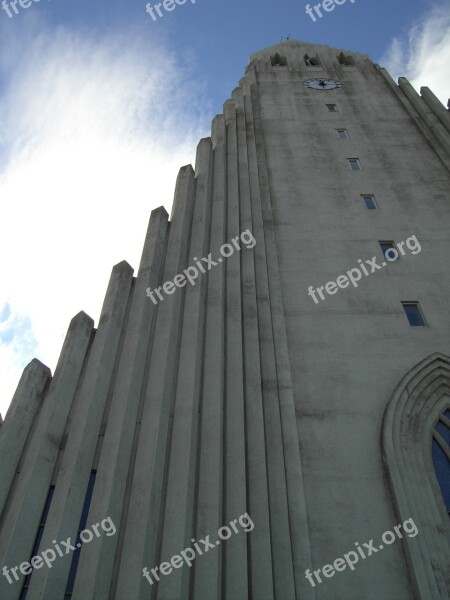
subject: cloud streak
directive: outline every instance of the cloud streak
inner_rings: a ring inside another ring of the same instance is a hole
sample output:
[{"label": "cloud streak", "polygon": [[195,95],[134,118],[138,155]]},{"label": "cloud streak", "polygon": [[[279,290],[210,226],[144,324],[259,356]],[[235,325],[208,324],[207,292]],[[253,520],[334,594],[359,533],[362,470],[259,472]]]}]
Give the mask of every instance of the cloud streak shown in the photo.
[{"label": "cloud streak", "polygon": [[409,30],[404,34],[393,39],[388,49],[379,61],[381,65],[386,67],[394,78],[405,76],[418,91],[425,86],[430,88],[446,107],[450,94],[450,81],[448,76],[450,60],[450,13],[447,1],[444,5],[435,5],[432,10],[410,26]]},{"label": "cloud streak", "polygon": [[148,219],[152,209],[163,204],[170,210],[178,167],[194,160],[197,141],[210,127],[204,113],[211,111],[209,106],[202,107],[203,89],[188,82],[174,55],[163,46],[144,39],[134,32],[101,36],[61,28],[50,32],[40,22],[38,34],[35,26],[21,32],[20,40],[4,37],[0,63],[0,199],[1,221],[0,252],[3,259],[0,265],[0,281],[8,284],[0,293],[0,307],[9,302],[13,313],[8,319],[8,342],[0,339],[1,380],[0,411],[3,416],[25,365],[35,356],[54,369],[71,316],[83,309],[94,318],[98,317],[112,266],[124,259],[137,268]]}]

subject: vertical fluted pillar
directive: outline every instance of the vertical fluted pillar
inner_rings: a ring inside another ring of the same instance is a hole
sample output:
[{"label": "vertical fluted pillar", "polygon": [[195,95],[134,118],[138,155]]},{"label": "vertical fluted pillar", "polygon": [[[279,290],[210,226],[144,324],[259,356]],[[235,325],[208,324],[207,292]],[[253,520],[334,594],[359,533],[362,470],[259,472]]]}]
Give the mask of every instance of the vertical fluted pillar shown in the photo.
[{"label": "vertical fluted pillar", "polygon": [[264,140],[255,123],[256,86],[251,88],[252,102],[245,103],[248,119],[253,125],[255,134],[250,153],[250,159],[253,163],[251,182],[253,188],[252,199],[254,203],[252,209],[254,236],[259,242],[255,247],[255,259],[261,355],[262,387],[264,411],[267,459],[273,570],[275,597],[279,600],[289,600],[295,597],[295,588],[289,522],[289,517],[280,409],[276,361],[273,334],[270,291],[268,277],[268,259],[265,219],[270,217],[264,209],[262,197],[268,193],[267,173],[261,171],[264,159],[263,154]]},{"label": "vertical fluted pillar", "polygon": [[10,489],[17,471],[20,459],[23,453],[31,431],[43,402],[44,395],[51,378],[50,369],[34,358],[25,368],[7,414],[7,418],[0,430],[0,521]]},{"label": "vertical fluted pillar", "polygon": [[287,341],[285,317],[282,294],[275,228],[272,209],[262,124],[260,116],[259,94],[255,91],[253,100],[255,105],[254,117],[258,122],[256,141],[261,197],[261,203],[264,228],[270,308],[272,325],[271,330],[277,382],[281,429],[281,438],[283,451],[288,509],[288,527],[291,543],[292,566],[294,574],[296,597],[307,600],[315,596],[314,591],[306,580],[302,571],[302,566],[311,563],[309,536],[297,424]]},{"label": "vertical fluted pillar", "polygon": [[[124,526],[123,558],[118,568],[117,597],[132,597],[138,599],[154,598],[155,590],[142,575],[142,567],[156,564],[160,542],[163,508],[162,497],[164,488],[169,436],[172,423],[172,413],[177,369],[178,369],[181,316],[184,298],[183,290],[176,288],[171,295],[164,293],[164,298],[157,306],[157,313],[147,380],[143,389],[143,407],[136,449],[135,461],[130,483],[130,495]],[[164,269],[160,284],[170,281],[184,270],[187,262],[195,187],[194,175],[191,165],[181,169],[178,177],[165,257]],[[152,299],[146,298],[148,304]]]},{"label": "vertical fluted pillar", "polygon": [[[224,434],[224,527],[247,511],[246,452],[243,370],[241,254],[253,251],[243,248],[238,253],[231,240],[236,239],[242,247],[239,204],[240,206],[236,109],[234,100],[230,100],[223,106],[227,127],[227,196],[226,217],[227,221],[226,234],[227,252],[235,250],[229,257],[223,259],[223,266],[226,275],[225,344],[226,355],[224,410],[225,421]],[[247,534],[241,531],[224,542],[224,589],[226,597],[242,600],[248,600],[247,545]]]},{"label": "vertical fluted pillar", "polygon": [[[270,528],[270,524],[264,422],[261,382],[261,362],[259,338],[258,312],[256,294],[255,249],[249,251],[243,250],[241,255],[242,275],[242,296],[243,356],[245,403],[247,486],[248,496],[247,500],[248,512],[256,527],[248,534],[249,589],[252,598],[263,600],[274,600]],[[250,166],[249,156],[253,135],[251,124],[246,122],[245,103],[248,99],[241,88],[236,95],[237,106],[240,210],[240,223],[242,231],[250,230],[253,234],[252,205],[250,182],[250,167],[253,172],[256,166],[254,161]],[[261,238],[256,238],[256,244],[264,243]]]},{"label": "vertical fluted pillar", "polygon": [[[162,522],[162,537],[158,563],[169,560],[187,547],[192,547],[191,539],[194,535],[194,502],[197,461],[200,400],[202,383],[203,351],[205,319],[205,301],[208,273],[203,274],[195,262],[208,255],[210,226],[210,216],[211,158],[212,152],[210,140],[203,140],[199,146],[197,156],[196,192],[188,257],[188,265],[196,267],[199,274],[193,286],[189,283],[185,286],[185,294],[182,312],[179,365],[176,376],[176,391],[173,410],[173,423],[170,434],[170,448],[168,454],[167,475]],[[175,569],[167,576],[162,576],[161,581],[157,583],[158,593],[158,600],[188,600],[192,569],[185,567]],[[181,294],[181,289],[174,292]],[[202,265],[207,268],[203,261]]]},{"label": "vertical fluted pillar", "polygon": [[[121,337],[126,317],[134,270],[124,261],[114,267],[111,276],[100,318],[99,324],[86,367],[86,372],[76,398],[72,421],[74,426],[69,429],[64,453],[56,477],[57,483],[52,501],[50,515],[42,540],[42,548],[52,548],[52,540],[65,540],[69,537],[76,539],[79,524],[91,471],[94,465],[94,458],[99,432],[113,377],[117,355],[120,350]],[[29,600],[63,597],[65,592],[72,558],[71,553],[57,560],[51,569],[40,569],[33,574],[33,585],[28,594]],[[89,546],[82,547],[82,552]]]},{"label": "vertical fluted pillar", "polygon": [[[117,569],[115,562],[116,553],[120,557],[124,526],[122,522],[126,516],[128,504],[127,489],[128,475],[134,464],[133,441],[140,418],[139,408],[142,398],[142,390],[145,384],[156,308],[146,295],[146,288],[159,285],[165,252],[168,214],[161,208],[152,212],[143,251],[138,278],[135,282],[131,305],[115,375],[114,384],[102,424],[99,441],[104,440],[99,449],[100,454],[97,469],[97,476],[88,521],[95,523],[110,516],[117,529],[116,535],[109,537],[104,536],[85,546],[82,551],[73,596],[74,600],[108,599],[110,587],[114,584]],[[136,560],[136,555],[132,552],[125,557],[132,561]]]},{"label": "vertical fluted pillar", "polygon": [[[37,531],[52,479],[55,466],[59,453],[64,443],[64,434],[93,333],[93,321],[89,316],[82,312],[73,318],[69,327],[59,361],[47,393],[29,444],[26,455],[20,466],[20,472],[12,488],[14,500],[8,504],[4,513],[0,535],[0,561],[2,565],[14,566],[19,565],[30,558]],[[4,578],[0,578],[0,598],[17,598],[17,588],[21,586],[24,576],[20,573],[20,581],[9,585]]]},{"label": "vertical fluted pillar", "polygon": [[[196,539],[204,538],[208,535],[214,536],[222,524],[223,514],[222,500],[223,488],[223,416],[224,376],[224,313],[225,297],[223,268],[216,266],[209,271],[206,301],[206,314],[202,404],[200,431],[200,447],[197,497],[198,501],[197,512]],[[212,253],[225,239],[225,161],[226,143],[225,118],[221,115],[214,119],[212,131],[213,153],[213,185],[211,201],[211,239],[215,244],[209,249]],[[193,597],[214,600],[222,599],[222,552],[219,545],[216,550],[212,550],[197,560],[194,566]]]}]

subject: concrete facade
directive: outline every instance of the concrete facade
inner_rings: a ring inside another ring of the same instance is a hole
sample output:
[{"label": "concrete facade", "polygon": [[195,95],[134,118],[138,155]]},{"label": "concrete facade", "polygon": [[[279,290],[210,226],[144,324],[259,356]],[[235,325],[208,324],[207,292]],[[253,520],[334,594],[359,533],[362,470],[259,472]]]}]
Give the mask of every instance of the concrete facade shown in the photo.
[{"label": "concrete facade", "polygon": [[[29,561],[50,488],[54,489],[38,552],[76,537],[92,471],[96,474],[86,527],[110,517],[116,526],[116,535],[103,535],[82,547],[73,593],[65,595],[73,555],[58,557],[49,568],[34,569],[26,600],[295,600],[442,600],[450,597],[450,524],[431,458],[433,427],[450,404],[450,274],[450,114],[426,87],[418,95],[404,77],[395,84],[387,72],[363,55],[289,40],[252,56],[244,77],[213,122],[211,137],[199,141],[195,166],[179,170],[171,219],[162,207],[152,212],[137,277],[125,261],[114,267],[97,329],[83,312],[72,320],[54,375],[35,359],[25,370],[0,433],[0,569]],[[383,263],[379,241],[405,241],[413,236],[420,242],[420,252],[409,252],[373,273],[315,303],[307,288],[324,286],[374,256]],[[255,528],[245,533],[242,528],[187,566],[176,567],[151,585],[142,574],[209,535],[214,543],[219,529],[248,513]],[[234,253],[189,284],[166,293],[156,305],[145,292],[167,283],[203,256],[220,257],[219,248],[249,229],[257,244]],[[378,551],[355,565],[310,583],[304,571],[322,568],[373,539]],[[379,549],[381,534],[412,518],[419,532]],[[0,574],[0,599],[19,600],[25,576],[19,571],[12,585]],[[410,327],[401,302],[419,302],[427,326]],[[339,80],[342,88],[311,89],[305,80]],[[373,193],[378,209],[367,210],[360,195]],[[350,169],[350,159],[359,159],[361,170]],[[337,129],[346,129],[349,139],[339,139]]]}]

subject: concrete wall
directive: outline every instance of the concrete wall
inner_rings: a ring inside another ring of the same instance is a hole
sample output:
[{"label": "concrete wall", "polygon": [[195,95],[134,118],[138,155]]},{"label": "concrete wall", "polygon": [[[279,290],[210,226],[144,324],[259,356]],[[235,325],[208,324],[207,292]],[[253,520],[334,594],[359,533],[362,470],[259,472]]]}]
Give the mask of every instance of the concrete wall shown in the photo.
[{"label": "concrete wall", "polygon": [[[259,104],[277,244],[305,487],[313,564],[318,567],[331,562],[359,542],[380,538],[382,533],[398,523],[395,506],[390,497],[380,447],[383,414],[397,384],[414,365],[436,351],[450,356],[449,270],[450,246],[449,160],[443,145],[449,143],[450,114],[437,104],[435,116],[424,101],[431,93],[425,89],[423,99],[403,79],[399,90],[387,74],[364,57],[355,56],[356,67],[340,67],[335,49],[299,46],[295,42],[281,50],[295,72],[263,66],[257,72],[254,102]],[[348,569],[317,587],[317,598],[346,597],[357,597],[412,598],[400,542],[370,558],[353,573]],[[316,304],[308,294],[308,286],[322,286],[376,255],[378,265],[383,262],[378,240],[403,241],[416,234],[421,246],[421,253],[407,255],[361,280],[357,289],[350,285]],[[400,302],[420,301],[428,327],[410,327]],[[305,88],[301,82],[314,77],[332,78],[344,83],[341,89],[327,91]],[[310,70],[299,59],[306,53],[321,57],[323,71]],[[360,195],[375,194],[379,210],[366,210]],[[346,158],[360,157],[362,171],[350,171]],[[254,56],[255,63],[268,61],[276,47]],[[349,140],[337,139],[336,128],[348,129]],[[325,104],[336,103],[339,112],[329,113]]]},{"label": "concrete wall", "polygon": [[[405,599],[426,597],[413,574],[417,562],[408,561],[406,546],[399,541],[357,567],[313,587],[305,577],[305,569],[317,569],[397,524],[398,513],[382,459],[381,434],[383,414],[398,382],[410,368],[431,353],[449,354],[448,264],[450,245],[448,115],[427,89],[419,98],[403,80],[400,88],[366,57],[356,56],[354,67],[340,67],[337,50],[290,41],[253,55],[245,76],[212,124],[212,136],[199,142],[195,171],[189,165],[179,171],[171,220],[162,208],[152,213],[137,277],[125,261],[114,267],[97,330],[83,312],[73,320],[53,379],[41,364],[32,362],[24,374],[11,409],[0,429],[0,568],[28,562],[50,486],[55,490],[39,551],[76,535],[91,471],[97,473],[87,526],[112,518],[117,534],[100,536],[82,548],[73,599],[219,600]],[[404,241],[415,233],[423,251],[403,258],[317,305],[307,294],[308,285],[320,286],[376,254],[382,262],[377,239]],[[176,568],[151,586],[142,574],[143,567],[153,568],[206,536],[218,542],[217,530],[248,512],[254,524],[253,531],[234,533],[188,567]],[[234,254],[155,305],[146,294],[210,253],[216,259],[221,245],[250,229],[257,245]],[[34,572],[26,600],[63,599],[72,558],[69,554]],[[401,300],[420,300],[429,326],[411,329],[403,313]],[[303,80],[316,77],[335,77],[345,85],[337,91],[318,91],[304,88]],[[0,574],[0,598],[18,600],[24,575],[11,584]],[[375,193],[380,209],[367,211],[359,194]],[[323,66],[307,69],[302,57],[319,54]],[[272,67],[270,58],[277,51],[288,59],[288,67]],[[352,173],[345,160],[359,156],[364,170]],[[334,132],[339,126],[349,130],[349,140],[339,140]],[[445,576],[432,598],[445,598]],[[436,561],[444,559],[449,546],[441,542]],[[339,113],[327,113],[326,103],[338,103]]]}]

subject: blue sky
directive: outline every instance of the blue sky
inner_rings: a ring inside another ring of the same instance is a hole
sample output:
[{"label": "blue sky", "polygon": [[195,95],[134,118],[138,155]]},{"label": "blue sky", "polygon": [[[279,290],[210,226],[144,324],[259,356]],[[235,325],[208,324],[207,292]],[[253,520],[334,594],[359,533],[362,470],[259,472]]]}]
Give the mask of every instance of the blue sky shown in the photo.
[{"label": "blue sky", "polygon": [[365,54],[389,68],[394,77],[405,74],[417,88],[428,84],[445,104],[450,96],[450,0],[354,0],[349,0],[314,23],[305,13],[305,0],[249,1],[190,0],[153,22],[142,0],[39,0],[10,17],[0,9],[0,413],[4,414],[24,366],[35,356],[54,369],[70,318],[83,309],[97,321],[112,265],[125,259],[136,269],[150,211],[162,204],[170,211],[176,175],[180,166],[194,161],[196,144],[201,137],[209,135],[211,121],[244,73],[249,55],[286,37],[343,48]]},{"label": "blue sky", "polygon": [[2,38],[6,27],[11,35],[21,35],[30,21],[37,20],[35,34],[38,34],[41,19],[51,32],[61,26],[71,31],[84,31],[87,35],[102,37],[118,33],[144,36],[175,53],[180,66],[189,70],[189,75],[205,82],[205,91],[216,112],[220,111],[224,100],[239,79],[251,53],[280,41],[281,37],[290,35],[295,39],[345,48],[367,54],[376,62],[383,57],[394,39],[406,40],[411,30],[432,12],[433,8],[440,7],[450,12],[449,1],[413,0],[355,0],[353,4],[348,0],[332,12],[314,22],[305,14],[305,0],[280,0],[273,2],[266,0],[237,1],[196,0],[194,5],[191,0],[155,21],[145,12],[146,0],[41,0],[9,19],[3,10],[0,15]]}]

